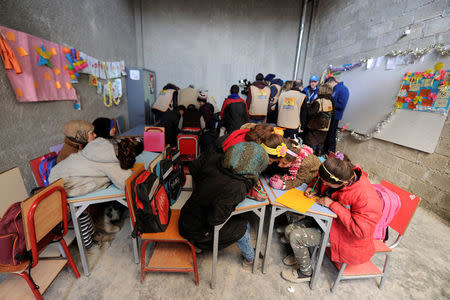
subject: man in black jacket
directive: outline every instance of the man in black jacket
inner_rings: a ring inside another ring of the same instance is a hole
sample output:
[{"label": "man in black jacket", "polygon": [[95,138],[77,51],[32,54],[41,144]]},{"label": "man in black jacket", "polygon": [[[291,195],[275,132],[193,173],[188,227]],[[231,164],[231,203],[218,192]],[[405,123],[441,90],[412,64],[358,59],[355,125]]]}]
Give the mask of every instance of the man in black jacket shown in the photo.
[{"label": "man in black jacket", "polygon": [[223,102],[221,113],[221,117],[222,123],[225,128],[227,133],[231,133],[235,130],[239,129],[244,124],[248,123],[249,120],[248,115],[248,111],[246,102],[239,96],[239,86],[233,85],[230,90],[230,94],[227,99]]}]

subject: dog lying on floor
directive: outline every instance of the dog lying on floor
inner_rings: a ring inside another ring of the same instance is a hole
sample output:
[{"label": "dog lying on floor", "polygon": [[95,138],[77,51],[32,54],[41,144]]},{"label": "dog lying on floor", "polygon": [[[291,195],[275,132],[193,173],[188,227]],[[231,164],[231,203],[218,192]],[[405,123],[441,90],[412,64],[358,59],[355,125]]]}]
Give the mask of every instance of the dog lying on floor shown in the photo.
[{"label": "dog lying on floor", "polygon": [[95,235],[93,237],[94,241],[102,247],[106,241],[110,245],[114,238],[116,233],[119,232],[123,225],[123,221],[122,216],[123,216],[124,208],[121,204],[117,203],[103,203],[101,204],[93,205],[90,213],[94,223],[96,231]]}]

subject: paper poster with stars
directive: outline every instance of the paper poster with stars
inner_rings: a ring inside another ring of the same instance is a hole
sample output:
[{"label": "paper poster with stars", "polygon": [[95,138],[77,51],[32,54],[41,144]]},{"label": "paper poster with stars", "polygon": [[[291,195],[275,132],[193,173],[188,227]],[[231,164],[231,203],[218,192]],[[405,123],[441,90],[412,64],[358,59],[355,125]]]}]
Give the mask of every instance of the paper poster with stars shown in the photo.
[{"label": "paper poster with stars", "polygon": [[427,70],[423,72],[414,72],[416,73],[407,72],[402,80],[402,85],[397,95],[396,103],[396,107],[400,109],[420,111],[425,111],[437,113],[448,113],[450,102],[450,70],[443,69],[442,63],[437,63],[434,70]]},{"label": "paper poster with stars", "polygon": [[[9,53],[7,58],[7,62],[3,61],[6,72],[16,97],[19,102],[32,102],[45,101],[68,100],[77,100],[76,90],[72,87],[69,73],[65,69],[67,62],[62,51],[62,46],[52,42],[15,30],[6,27],[0,26],[0,35],[5,47],[8,47]],[[12,69],[8,68],[8,62],[12,62],[21,68]]]}]

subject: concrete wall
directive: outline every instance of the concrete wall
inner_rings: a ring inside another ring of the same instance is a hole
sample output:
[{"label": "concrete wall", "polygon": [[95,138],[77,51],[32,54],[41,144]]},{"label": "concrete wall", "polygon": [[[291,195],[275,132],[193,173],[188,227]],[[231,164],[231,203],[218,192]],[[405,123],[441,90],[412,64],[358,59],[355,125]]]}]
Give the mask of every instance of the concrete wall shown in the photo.
[{"label": "concrete wall", "polygon": [[[19,30],[61,44],[67,44],[101,60],[125,60],[126,64],[135,65],[136,61],[134,11],[132,1],[122,0],[98,0],[60,1],[42,0],[38,1],[28,0],[19,1],[11,0],[2,0],[0,4],[0,25]],[[2,66],[0,70],[0,98],[2,103],[0,113],[0,172],[19,165],[28,190],[35,186],[31,171],[28,165],[28,161],[49,151],[49,146],[62,143],[65,136],[61,133],[61,126],[67,121],[73,119],[84,119],[92,122],[96,118],[100,116],[113,117],[122,116],[127,119],[126,95],[118,107],[106,108],[103,104],[102,98],[96,94],[95,88],[87,85],[87,75],[82,75],[80,84],[74,84],[77,94],[81,95],[82,111],[75,111],[71,101],[28,103],[19,103],[16,99]]]},{"label": "concrete wall", "polygon": [[291,0],[280,2],[265,0],[242,1],[238,0],[214,1],[207,0],[189,1],[166,1],[157,0],[153,1],[143,1],[143,26],[145,66],[150,69],[156,71],[158,92],[168,82],[172,82],[183,88],[192,83],[197,87],[207,87],[220,102],[228,95],[229,87],[240,79],[247,78],[253,80],[258,71],[264,74],[271,72],[284,79],[291,79],[295,60],[299,23],[300,25],[301,1]]},{"label": "concrete wall", "polygon": [[[391,50],[407,49],[425,47],[435,43],[450,44],[450,1],[446,0],[380,0],[376,1],[364,0],[333,1],[327,0],[320,0],[314,17],[313,32],[309,54],[306,74],[321,74],[330,63],[336,66],[356,61],[363,57],[377,57],[385,54]],[[338,144],[338,148],[348,154],[354,163],[360,163],[371,175],[374,180],[385,179],[422,197],[422,206],[429,208],[450,221],[450,121],[447,119],[435,153],[429,154],[375,139],[365,142],[358,142],[346,135]],[[400,39],[401,33],[407,28],[411,29],[411,35]]]}]

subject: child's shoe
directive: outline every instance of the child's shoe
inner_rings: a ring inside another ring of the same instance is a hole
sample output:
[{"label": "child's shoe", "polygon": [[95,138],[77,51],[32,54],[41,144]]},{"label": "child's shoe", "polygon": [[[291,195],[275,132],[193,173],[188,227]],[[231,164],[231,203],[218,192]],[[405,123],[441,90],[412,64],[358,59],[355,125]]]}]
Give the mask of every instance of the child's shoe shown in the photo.
[{"label": "child's shoe", "polygon": [[286,280],[294,283],[298,283],[310,281],[311,277],[311,275],[307,275],[303,274],[300,270],[295,268],[296,269],[291,269],[281,272],[281,277]]},{"label": "child's shoe", "polygon": [[285,231],[285,227],[281,226],[282,227],[277,227],[276,230],[277,233],[280,234],[284,234]]},{"label": "child's shoe", "polygon": [[280,239],[280,242],[283,244],[289,244],[289,243],[283,235]]},{"label": "child's shoe", "polygon": [[249,261],[244,258],[243,257],[242,265],[242,269],[246,271],[252,272],[254,261]]},{"label": "child's shoe", "polygon": [[293,266],[297,264],[297,261],[294,255],[291,254],[287,256],[282,260],[285,265],[288,266]]}]

